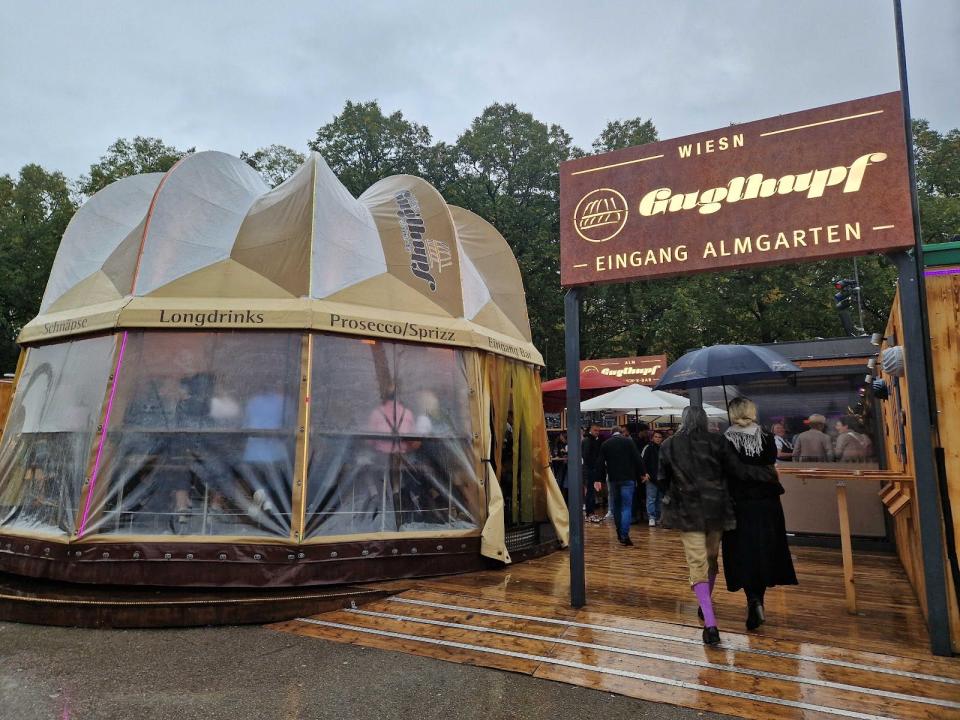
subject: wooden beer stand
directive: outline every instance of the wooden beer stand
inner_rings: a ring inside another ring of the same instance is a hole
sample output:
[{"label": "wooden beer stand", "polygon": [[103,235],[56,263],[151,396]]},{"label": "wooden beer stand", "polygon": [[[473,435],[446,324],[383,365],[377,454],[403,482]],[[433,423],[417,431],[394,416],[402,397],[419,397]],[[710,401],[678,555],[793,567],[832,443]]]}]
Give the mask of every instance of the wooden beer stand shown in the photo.
[{"label": "wooden beer stand", "polygon": [[[912,484],[914,480],[911,476],[891,471],[866,469],[828,468],[790,468],[785,474],[805,480],[831,480],[835,482],[839,520],[846,605],[848,613],[857,614],[856,594],[850,525],[846,488],[849,481],[881,481],[886,483],[880,491],[881,496],[890,513],[895,513],[896,509],[887,502],[887,498],[892,498],[891,488],[901,489],[903,484]],[[903,490],[895,494],[904,502],[910,498],[910,491]]]}]

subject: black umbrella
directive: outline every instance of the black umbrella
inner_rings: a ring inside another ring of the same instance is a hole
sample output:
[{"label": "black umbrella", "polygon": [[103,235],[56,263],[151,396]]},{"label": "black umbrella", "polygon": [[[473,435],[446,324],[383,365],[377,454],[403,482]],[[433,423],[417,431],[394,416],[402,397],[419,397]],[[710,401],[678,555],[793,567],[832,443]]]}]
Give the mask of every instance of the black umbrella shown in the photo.
[{"label": "black umbrella", "polygon": [[801,372],[801,368],[767,347],[747,345],[714,345],[689,352],[670,365],[655,387],[659,390],[700,388],[708,386],[723,385],[726,401],[726,383],[741,383],[776,377],[787,377]]}]

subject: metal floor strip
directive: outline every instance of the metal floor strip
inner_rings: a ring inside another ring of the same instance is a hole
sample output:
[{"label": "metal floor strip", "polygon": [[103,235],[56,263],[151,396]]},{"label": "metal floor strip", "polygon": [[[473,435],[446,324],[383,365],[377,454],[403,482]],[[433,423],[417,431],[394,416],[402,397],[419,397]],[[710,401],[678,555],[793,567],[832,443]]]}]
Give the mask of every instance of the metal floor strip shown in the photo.
[{"label": "metal floor strip", "polygon": [[[425,601],[391,595],[386,601],[478,614],[526,620],[544,623],[589,629],[607,632],[695,645],[703,645],[699,640],[658,633],[529,615]],[[734,648],[721,644],[719,647],[735,652],[740,652],[829,665],[954,685],[960,685],[960,679],[864,664],[849,661],[755,648]]]},{"label": "metal floor strip", "polygon": [[495,648],[489,648],[472,644],[431,638],[309,618],[297,618],[298,621],[314,625],[446,647],[451,647],[481,653],[503,656],[604,674],[640,680],[652,683],[717,695],[821,713],[860,720],[896,720],[895,718],[809,703],[732,690],[613,668]]},{"label": "metal floor strip", "polygon": [[494,634],[621,654],[751,676],[865,694],[892,699],[951,708],[960,709],[960,702],[939,699],[831,681],[738,667],[734,665],[716,663],[655,653],[560,638],[460,623],[456,623],[360,609],[349,609],[348,612],[361,615],[476,632]]}]

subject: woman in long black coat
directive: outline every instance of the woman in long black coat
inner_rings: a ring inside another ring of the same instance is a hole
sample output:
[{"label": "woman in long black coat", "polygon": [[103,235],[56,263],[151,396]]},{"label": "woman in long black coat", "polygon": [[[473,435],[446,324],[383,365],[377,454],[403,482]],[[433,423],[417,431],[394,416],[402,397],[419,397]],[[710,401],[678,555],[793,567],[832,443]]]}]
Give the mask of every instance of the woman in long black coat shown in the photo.
[{"label": "woman in long black coat", "polygon": [[737,452],[742,472],[729,475],[729,487],[736,513],[736,529],[725,531],[722,543],[723,566],[728,590],[732,592],[745,591],[748,607],[746,626],[748,630],[754,630],[765,621],[764,594],[767,587],[798,584],[787,542],[784,516],[780,497],[784,492],[775,467],[777,452],[775,437],[756,424],[757,410],[753,402],[744,398],[737,398],[728,405],[731,424],[725,434]]}]

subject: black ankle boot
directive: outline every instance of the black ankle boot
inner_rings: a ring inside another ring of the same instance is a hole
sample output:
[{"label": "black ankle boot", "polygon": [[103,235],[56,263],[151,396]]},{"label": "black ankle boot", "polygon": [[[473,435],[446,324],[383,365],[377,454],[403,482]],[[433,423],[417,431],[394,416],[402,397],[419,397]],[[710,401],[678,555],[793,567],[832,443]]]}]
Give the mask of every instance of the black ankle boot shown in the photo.
[{"label": "black ankle boot", "polygon": [[764,608],[762,602],[756,599],[748,601],[748,613],[746,621],[746,626],[748,630],[755,630],[765,622]]},{"label": "black ankle boot", "polygon": [[718,645],[721,641],[718,628],[715,626],[704,627],[702,635],[704,644],[711,646]]}]

